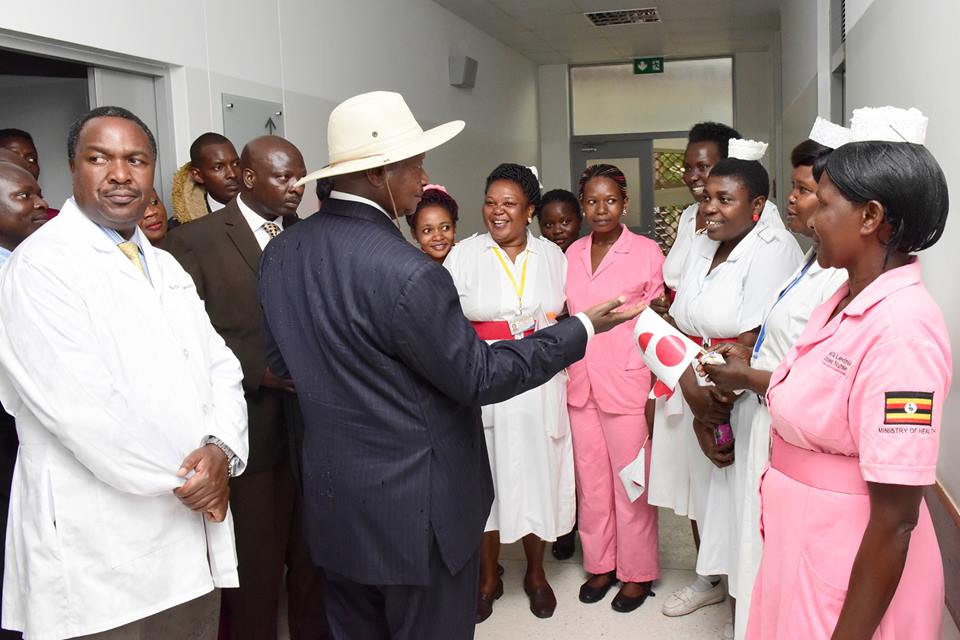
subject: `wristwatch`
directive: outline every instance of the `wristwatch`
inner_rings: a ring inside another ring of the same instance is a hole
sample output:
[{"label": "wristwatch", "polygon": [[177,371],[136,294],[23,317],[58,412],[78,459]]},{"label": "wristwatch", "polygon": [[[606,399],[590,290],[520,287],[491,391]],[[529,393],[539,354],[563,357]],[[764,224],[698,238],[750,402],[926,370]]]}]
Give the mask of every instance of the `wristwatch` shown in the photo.
[{"label": "wristwatch", "polygon": [[228,464],[228,477],[232,478],[236,476],[237,468],[239,464],[239,458],[225,442],[214,436],[208,436],[205,444],[213,444],[221,450],[227,458]]}]

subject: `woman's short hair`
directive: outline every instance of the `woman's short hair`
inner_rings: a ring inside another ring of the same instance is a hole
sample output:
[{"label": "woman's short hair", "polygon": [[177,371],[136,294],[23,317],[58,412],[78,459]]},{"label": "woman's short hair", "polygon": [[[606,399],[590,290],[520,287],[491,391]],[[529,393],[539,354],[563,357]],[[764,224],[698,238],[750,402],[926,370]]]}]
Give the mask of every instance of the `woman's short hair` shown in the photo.
[{"label": "woman's short hair", "polygon": [[554,203],[560,203],[568,205],[574,212],[578,219],[582,219],[582,212],[579,201],[573,193],[565,189],[554,189],[544,194],[538,207],[537,207],[535,215],[539,218],[544,208],[548,205]]},{"label": "woman's short hair", "polygon": [[810,166],[815,176],[822,171],[833,149],[817,142],[811,139],[807,139],[797,145],[791,153],[790,159],[792,167]]},{"label": "woman's short hair", "polygon": [[541,200],[541,193],[539,181],[530,169],[522,165],[511,163],[503,163],[496,167],[487,177],[485,187],[485,193],[494,182],[502,180],[511,181],[519,186],[530,204],[538,208]]},{"label": "woman's short hair", "polygon": [[428,206],[438,206],[444,208],[449,214],[453,223],[456,224],[458,220],[458,205],[455,199],[447,193],[439,189],[428,189],[423,192],[421,199],[413,213],[406,216],[406,219],[411,229],[416,229],[417,219],[419,214],[422,209]]},{"label": "woman's short hair", "polygon": [[928,248],[937,242],[944,231],[949,208],[948,188],[943,172],[933,155],[922,145],[903,142],[867,141],[845,144],[833,152],[826,163],[824,171],[847,201],[860,204],[875,200],[883,206],[885,222],[891,225],[893,230],[887,246],[892,250],[910,253]]},{"label": "woman's short hair", "polygon": [[747,189],[749,198],[752,200],[760,196],[769,198],[770,183],[767,171],[759,161],[737,159],[739,158],[725,158],[716,164],[711,170],[709,176],[710,178],[727,176],[737,178]]},{"label": "woman's short hair", "polygon": [[600,177],[609,179],[616,183],[622,198],[627,198],[627,184],[625,176],[619,168],[613,165],[607,164],[595,164],[587,167],[582,173],[579,179],[578,188],[578,195],[582,197],[587,183],[592,179]]},{"label": "woman's short hair", "polygon": [[712,142],[716,144],[721,158],[728,158],[728,143],[731,138],[741,138],[741,134],[733,128],[721,123],[707,121],[695,124],[690,130],[688,134],[688,145],[705,142]]}]

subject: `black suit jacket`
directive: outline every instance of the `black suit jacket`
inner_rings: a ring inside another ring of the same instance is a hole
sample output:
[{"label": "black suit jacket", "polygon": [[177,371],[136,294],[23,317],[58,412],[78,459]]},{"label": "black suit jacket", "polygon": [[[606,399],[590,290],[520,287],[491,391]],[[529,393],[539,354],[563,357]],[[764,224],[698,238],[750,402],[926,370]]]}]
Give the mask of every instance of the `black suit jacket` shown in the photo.
[{"label": "black suit jacket", "polygon": [[261,263],[260,293],[271,366],[293,374],[306,422],[303,462],[306,534],[315,563],[364,584],[428,584],[429,554],[434,537],[448,569],[457,573],[477,550],[492,500],[493,489],[480,418],[480,405],[501,401],[539,385],[585,354],[586,331],[578,319],[569,319],[524,340],[485,344],[463,316],[456,287],[446,270],[409,244],[383,212],[364,204],[328,198],[319,212],[269,243]]},{"label": "black suit jacket", "polygon": [[261,322],[262,317],[257,291],[257,271],[261,250],[255,237],[234,199],[219,211],[177,227],[164,239],[163,248],[171,253],[191,276],[204,303],[212,324],[239,360],[243,371],[243,386],[247,402],[249,427],[248,436],[250,451],[245,473],[254,473],[274,468],[289,457],[287,436],[284,392],[260,386],[267,364]]}]

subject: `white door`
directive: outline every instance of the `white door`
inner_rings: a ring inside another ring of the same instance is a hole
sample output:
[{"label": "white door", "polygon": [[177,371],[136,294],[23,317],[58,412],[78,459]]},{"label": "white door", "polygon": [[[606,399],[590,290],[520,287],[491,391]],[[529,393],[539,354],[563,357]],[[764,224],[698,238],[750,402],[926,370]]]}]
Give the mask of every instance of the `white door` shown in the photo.
[{"label": "white door", "polygon": [[150,129],[156,139],[159,149],[155,179],[155,188],[167,204],[168,211],[172,212],[169,197],[171,181],[176,168],[169,143],[170,135],[163,124],[158,107],[158,89],[159,77],[98,67],[90,67],[88,76],[90,96],[89,101],[91,108],[103,106],[117,106],[125,108],[137,115]]}]

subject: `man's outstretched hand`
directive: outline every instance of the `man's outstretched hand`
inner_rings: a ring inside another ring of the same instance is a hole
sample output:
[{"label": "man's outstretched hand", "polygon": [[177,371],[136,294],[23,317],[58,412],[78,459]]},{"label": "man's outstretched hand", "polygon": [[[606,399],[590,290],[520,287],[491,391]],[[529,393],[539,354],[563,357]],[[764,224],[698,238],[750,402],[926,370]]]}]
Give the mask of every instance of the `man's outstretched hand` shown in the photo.
[{"label": "man's outstretched hand", "polygon": [[623,295],[615,299],[595,305],[584,311],[592,323],[596,334],[607,331],[627,321],[634,319],[648,306],[643,302],[627,307],[621,307],[627,301]]}]

